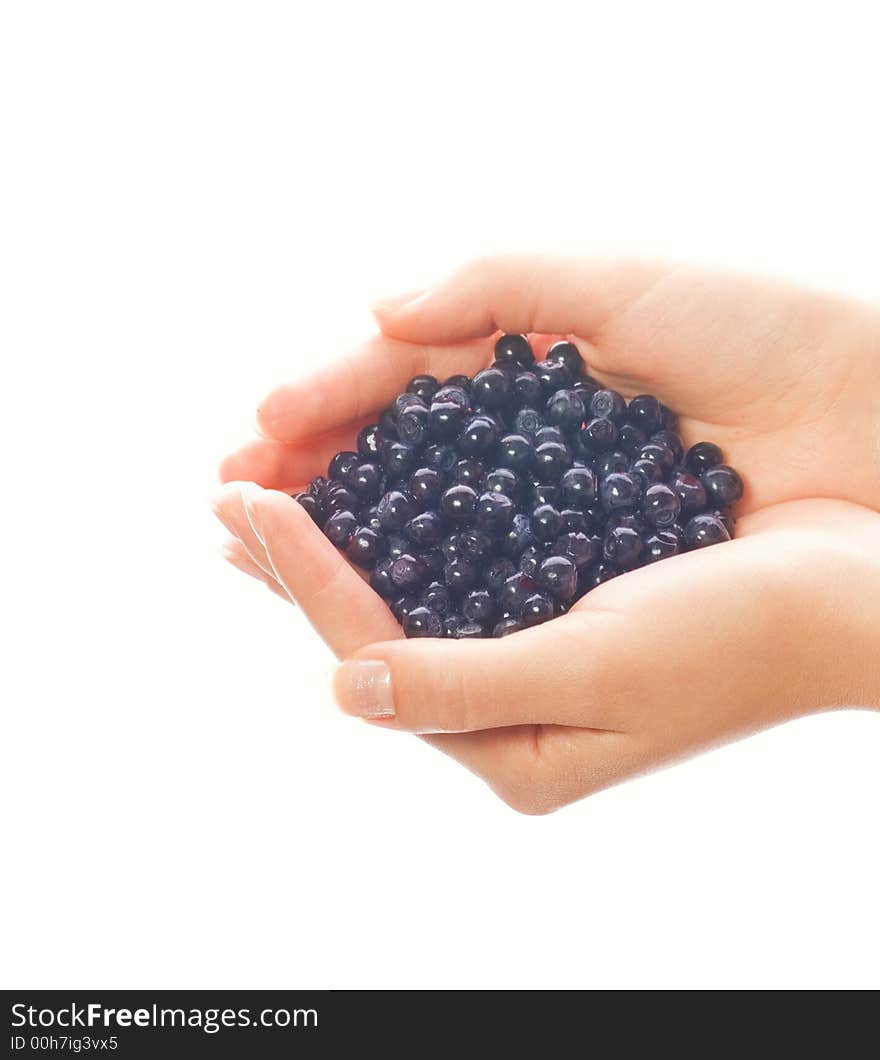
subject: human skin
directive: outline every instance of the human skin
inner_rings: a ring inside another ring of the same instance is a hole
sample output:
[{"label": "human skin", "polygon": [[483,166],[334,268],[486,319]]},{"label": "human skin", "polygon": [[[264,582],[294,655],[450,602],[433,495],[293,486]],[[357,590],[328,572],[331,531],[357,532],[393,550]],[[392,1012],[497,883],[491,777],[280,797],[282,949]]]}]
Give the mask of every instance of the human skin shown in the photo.
[{"label": "human skin", "polygon": [[[880,311],[875,307],[762,280],[660,265],[508,257],[477,262],[427,292],[383,302],[374,308],[383,333],[318,376],[277,389],[257,412],[261,438],[224,460],[216,512],[233,535],[226,558],[286,599],[295,599],[342,662],[333,684],[341,708],[383,727],[413,731],[478,774],[510,805],[526,813],[545,813],[632,775],[796,716],[839,707],[880,708]],[[575,341],[594,376],[628,396],[649,391],[677,411],[683,441],[715,440],[747,481],[735,540],[628,573],[599,586],[555,621],[496,641],[406,640],[387,607],[287,494],[324,467],[416,373],[472,374],[491,360],[492,337],[498,330],[529,333],[538,354],[561,336]]]}]

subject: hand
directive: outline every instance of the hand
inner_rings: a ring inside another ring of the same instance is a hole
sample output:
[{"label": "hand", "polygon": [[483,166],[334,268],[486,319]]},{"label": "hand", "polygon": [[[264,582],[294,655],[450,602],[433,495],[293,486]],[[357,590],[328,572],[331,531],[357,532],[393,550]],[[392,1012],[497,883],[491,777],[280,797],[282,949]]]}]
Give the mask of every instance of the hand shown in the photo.
[{"label": "hand", "polygon": [[[630,394],[647,388],[684,413],[682,431],[689,442],[700,436],[719,441],[750,482],[746,505],[755,513],[740,522],[737,541],[631,573],[597,588],[564,618],[504,640],[471,643],[405,642],[388,610],[289,498],[271,492],[228,490],[219,504],[220,515],[238,537],[233,560],[297,599],[339,655],[355,659],[341,668],[336,686],[343,706],[387,726],[434,733],[426,738],[481,774],[512,806],[541,813],[674,756],[794,715],[834,705],[877,705],[869,662],[878,627],[877,514],[852,504],[812,501],[763,507],[760,497],[808,496],[807,481],[831,482],[824,457],[818,468],[789,467],[784,439],[822,438],[828,423],[800,411],[822,389],[792,367],[806,340],[794,322],[781,328],[782,305],[798,307],[807,296],[754,294],[752,316],[794,340],[777,344],[775,364],[787,364],[792,382],[776,406],[786,425],[774,425],[760,385],[744,391],[758,357],[754,341],[744,342],[739,371],[723,357],[721,372],[705,358],[691,357],[693,373],[702,373],[706,412],[716,423],[700,428],[686,414],[704,405],[688,380],[659,341],[654,355],[656,377],[637,375],[638,341],[605,338],[627,332],[621,322],[645,314],[651,295],[640,282],[641,296],[605,298],[616,309],[579,325],[598,345],[577,341],[595,374]],[[369,373],[381,360],[368,351],[347,375],[328,375],[302,413],[303,387],[277,392],[262,409],[262,426],[293,440],[262,442],[227,462],[224,471],[291,486],[320,470],[301,441],[318,416],[340,422],[379,406],[419,370],[472,372],[488,359],[487,346],[471,341],[450,348],[383,343],[397,363],[386,380]],[[384,326],[422,338],[430,327],[439,339],[458,339],[471,331],[534,327],[569,334],[564,274],[553,288],[562,302],[549,308],[516,286],[502,265],[503,285],[469,279],[421,300],[421,308],[379,313]],[[873,382],[861,351],[871,348],[870,311],[844,325],[844,306],[825,302],[811,314],[828,322],[828,336],[861,335],[843,351],[856,362],[849,372],[823,374],[841,379],[828,413],[842,427],[859,409],[843,376]],[[739,377],[741,401],[755,410],[762,431],[745,431],[724,423],[728,390]],[[744,282],[716,282],[745,322]],[[682,359],[697,339],[686,331],[677,338]],[[734,448],[737,441],[752,449],[758,473]],[[330,452],[350,444],[352,427],[330,443]],[[857,466],[840,491],[870,477]],[[516,318],[514,306],[530,305],[533,319]],[[482,290],[486,304],[471,304],[470,290]],[[297,435],[292,409],[306,418]],[[698,331],[701,317],[695,306],[689,318]],[[809,346],[833,351],[814,335]],[[832,430],[828,444],[850,437]],[[800,405],[787,398],[793,389],[801,394]]]}]

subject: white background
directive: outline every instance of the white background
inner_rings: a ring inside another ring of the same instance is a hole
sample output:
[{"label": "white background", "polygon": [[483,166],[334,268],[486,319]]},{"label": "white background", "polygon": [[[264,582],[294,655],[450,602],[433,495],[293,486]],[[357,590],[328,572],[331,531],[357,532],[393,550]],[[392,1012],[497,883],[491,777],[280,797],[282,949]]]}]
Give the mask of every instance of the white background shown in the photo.
[{"label": "white background", "polygon": [[410,737],[377,731],[336,714],[327,691],[332,660],[301,616],[217,558],[221,532],[206,507],[219,457],[247,436],[264,389],[339,353],[372,329],[367,307],[374,298],[423,284],[476,253],[509,249],[634,252],[731,264],[880,298],[877,27],[868,4],[430,3],[7,3],[0,18],[0,205],[3,505],[2,986],[479,987],[878,986],[880,730],[874,714],[814,717],[604,793],[548,818],[518,817],[470,775]]}]

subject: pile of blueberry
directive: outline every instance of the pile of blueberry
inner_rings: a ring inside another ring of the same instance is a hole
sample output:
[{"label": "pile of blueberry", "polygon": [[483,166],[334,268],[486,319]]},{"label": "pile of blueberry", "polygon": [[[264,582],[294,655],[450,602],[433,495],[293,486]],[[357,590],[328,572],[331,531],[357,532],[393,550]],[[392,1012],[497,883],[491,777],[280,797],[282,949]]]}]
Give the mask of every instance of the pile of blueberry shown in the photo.
[{"label": "pile of blueberry", "polygon": [[431,376],[417,376],[375,423],[359,431],[356,451],[338,452],[330,462],[327,478],[317,477],[296,498],[331,541],[370,574],[370,584],[387,602],[408,636],[469,638],[505,635],[558,616],[593,587],[625,571],[690,550],[729,540],[735,530],[730,508],[742,496],[743,483],[714,443],[700,442],[685,452],[671,411],[649,394],[627,400],[590,377],[575,345],[558,341],[537,364],[526,336],[507,333],[496,342],[494,363],[471,378],[457,374],[441,384]]}]

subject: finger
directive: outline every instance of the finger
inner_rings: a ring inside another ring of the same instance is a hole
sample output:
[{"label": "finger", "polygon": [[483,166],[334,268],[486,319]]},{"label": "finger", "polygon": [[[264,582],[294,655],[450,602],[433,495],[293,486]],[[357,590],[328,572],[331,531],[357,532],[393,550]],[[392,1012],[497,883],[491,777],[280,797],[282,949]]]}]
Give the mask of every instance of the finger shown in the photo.
[{"label": "finger", "polygon": [[370,645],[337,669],[333,686],[340,707],[346,712],[399,729],[416,732],[461,732],[541,722],[607,729],[618,728],[622,718],[616,702],[596,694],[606,683],[601,672],[615,653],[605,646],[616,647],[621,633],[612,614],[583,612],[558,618],[549,624],[519,632],[507,638],[467,641],[422,639]]},{"label": "finger", "polygon": [[326,473],[330,460],[338,451],[355,449],[357,433],[364,422],[356,422],[333,431],[318,435],[300,444],[285,443],[270,439],[255,439],[225,458],[220,467],[219,474],[221,482],[252,481],[268,489],[275,489],[287,492],[308,482],[313,476]]},{"label": "finger", "polygon": [[258,428],[264,436],[281,441],[296,441],[346,425],[380,411],[403,389],[410,378],[420,374],[431,374],[441,380],[460,372],[472,374],[487,363],[491,354],[490,343],[480,342],[436,346],[416,345],[377,335],[349,356],[326,367],[317,374],[280,387],[268,395],[258,408]]},{"label": "finger", "polygon": [[378,304],[373,310],[384,334],[414,343],[456,343],[501,331],[523,333],[531,332],[569,334],[591,340],[601,329],[605,322],[635,300],[669,270],[656,265],[596,260],[588,261],[567,258],[522,256],[492,258],[473,262],[437,286],[401,304]]},{"label": "finger", "polygon": [[544,814],[603,789],[643,768],[646,763],[638,740],[627,734],[603,732],[560,726],[526,725],[467,733],[425,735],[421,738],[484,780],[495,793],[517,811],[533,815]]},{"label": "finger", "polygon": [[261,544],[275,577],[297,603],[326,642],[338,656],[347,656],[375,639],[402,637],[402,631],[384,601],[322,534],[299,504],[284,493],[263,490],[253,484],[244,484],[244,510],[253,532]]},{"label": "finger", "polygon": [[221,554],[232,566],[263,584],[271,591],[286,602],[291,603],[289,595],[281,586],[275,578],[269,575],[251,559],[247,551],[239,540],[235,538],[231,538],[221,546]]},{"label": "finger", "polygon": [[261,541],[255,533],[245,510],[242,490],[248,487],[248,482],[235,482],[229,484],[215,495],[212,501],[212,508],[220,521],[241,544],[242,549],[254,565],[267,576],[277,580],[270,560]]}]

